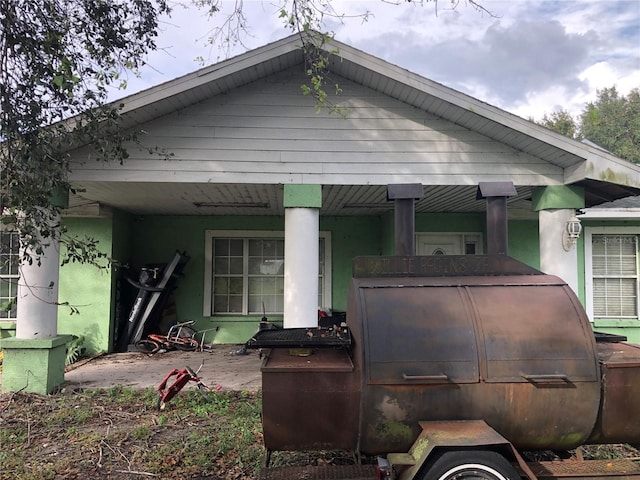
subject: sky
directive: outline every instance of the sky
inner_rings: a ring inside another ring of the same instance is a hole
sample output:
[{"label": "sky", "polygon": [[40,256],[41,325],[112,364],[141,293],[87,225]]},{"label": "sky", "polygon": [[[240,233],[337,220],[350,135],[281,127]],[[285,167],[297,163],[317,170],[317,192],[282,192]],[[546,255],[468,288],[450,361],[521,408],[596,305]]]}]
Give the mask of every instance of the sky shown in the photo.
[{"label": "sky", "polygon": [[[525,118],[541,119],[543,115],[563,109],[577,117],[587,102],[595,100],[597,90],[614,86],[625,96],[632,88],[640,87],[640,0],[475,0],[492,14],[476,10],[464,0],[456,0],[457,8],[451,8],[452,0],[440,0],[436,3],[398,0],[333,0],[331,6],[343,19],[325,15],[325,29],[334,32],[337,40],[401,67]],[[222,10],[210,18],[205,10],[193,7],[185,8],[175,1],[172,17],[163,19],[157,43],[158,50],[149,55],[146,66],[137,77],[129,77],[127,90],[116,95],[123,96],[168,81],[202,67],[291,35],[278,15],[282,2],[278,0],[220,0]],[[237,3],[241,3],[249,32],[228,50],[206,43],[212,30],[223,23]]]}]

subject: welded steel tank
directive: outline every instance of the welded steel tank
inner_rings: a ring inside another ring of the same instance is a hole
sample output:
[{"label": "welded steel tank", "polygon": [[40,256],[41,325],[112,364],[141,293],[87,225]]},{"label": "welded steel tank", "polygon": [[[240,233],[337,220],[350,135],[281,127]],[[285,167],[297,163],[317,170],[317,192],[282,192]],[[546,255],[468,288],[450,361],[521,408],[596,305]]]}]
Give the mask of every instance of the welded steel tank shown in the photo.
[{"label": "welded steel tank", "polygon": [[263,364],[263,414],[265,447],[270,450],[292,450],[342,448],[369,454],[407,451],[419,433],[418,421],[482,419],[520,449],[569,449],[585,443],[640,443],[640,422],[628,419],[640,419],[640,348],[622,343],[598,344],[581,304],[566,283],[554,276],[545,275],[507,256],[469,256],[391,257],[361,257],[354,260],[347,315],[352,343],[350,348],[312,349],[310,356],[291,355],[288,349],[273,349]]},{"label": "welded steel tank", "polygon": [[407,450],[419,433],[418,420],[483,419],[520,449],[569,449],[586,442],[594,429],[600,406],[601,381],[596,341],[584,310],[572,290],[559,278],[543,274],[506,256],[434,256],[426,257],[356,258],[349,300],[349,319],[355,341],[353,353],[356,370],[362,381],[359,450],[369,453]]},{"label": "welded steel tank", "polygon": [[273,348],[263,362],[263,431],[267,450],[346,449],[368,454],[408,451],[420,432],[419,421],[483,420],[519,449],[570,449],[585,443],[628,443],[640,446],[640,348],[607,336],[595,335],[584,310],[571,288],[561,279],[541,272],[507,256],[506,197],[516,193],[512,183],[479,183],[478,198],[487,198],[487,255],[443,256],[413,256],[413,203],[422,193],[421,184],[389,185],[388,198],[396,202],[396,256],[354,258],[347,310],[348,344],[323,349],[322,330],[301,332],[312,354],[300,358],[284,348]]}]

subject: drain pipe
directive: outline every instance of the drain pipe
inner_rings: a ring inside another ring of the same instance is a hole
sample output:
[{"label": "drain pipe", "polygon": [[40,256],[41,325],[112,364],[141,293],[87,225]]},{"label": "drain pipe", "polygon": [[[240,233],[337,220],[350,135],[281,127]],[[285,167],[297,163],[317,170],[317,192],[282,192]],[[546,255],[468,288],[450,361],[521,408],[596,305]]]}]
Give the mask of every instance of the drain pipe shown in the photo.
[{"label": "drain pipe", "polygon": [[421,199],[424,194],[422,184],[416,183],[414,184],[391,184],[387,186],[387,201],[394,200],[394,219],[395,241],[395,255],[400,256],[411,256],[415,255],[415,201]]},{"label": "drain pipe", "polygon": [[479,182],[477,192],[476,199],[481,199],[486,198],[487,202],[486,212],[487,230],[487,253],[490,255],[508,255],[508,249],[507,202],[508,197],[516,195],[517,192],[512,182]]}]

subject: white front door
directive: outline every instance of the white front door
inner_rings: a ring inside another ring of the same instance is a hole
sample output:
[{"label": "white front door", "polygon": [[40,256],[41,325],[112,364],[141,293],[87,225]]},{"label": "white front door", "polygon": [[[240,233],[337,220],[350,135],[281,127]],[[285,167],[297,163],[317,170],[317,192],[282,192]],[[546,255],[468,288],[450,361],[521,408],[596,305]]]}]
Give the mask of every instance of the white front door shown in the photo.
[{"label": "white front door", "polygon": [[418,236],[417,249],[417,255],[459,255],[463,254],[462,246],[463,236],[461,235],[435,235],[421,234]]},{"label": "white front door", "polygon": [[478,233],[418,233],[416,236],[416,255],[451,255],[478,254],[482,254],[482,236]]}]

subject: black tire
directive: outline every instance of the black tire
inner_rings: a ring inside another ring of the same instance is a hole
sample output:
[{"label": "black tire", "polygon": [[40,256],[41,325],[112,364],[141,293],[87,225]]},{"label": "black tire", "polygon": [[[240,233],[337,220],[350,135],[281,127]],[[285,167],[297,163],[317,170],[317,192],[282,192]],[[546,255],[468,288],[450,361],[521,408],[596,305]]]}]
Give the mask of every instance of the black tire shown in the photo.
[{"label": "black tire", "polygon": [[160,350],[161,346],[160,344],[152,340],[148,339],[143,339],[136,342],[135,345],[138,351],[145,353],[151,354],[156,353]]},{"label": "black tire", "polygon": [[183,351],[196,351],[199,346],[198,341],[192,338],[182,338],[171,342],[174,347],[178,350]]},{"label": "black tire", "polygon": [[521,478],[514,468],[506,458],[496,452],[479,450],[447,451],[428,464],[426,470],[422,472],[422,480],[520,480]]}]

